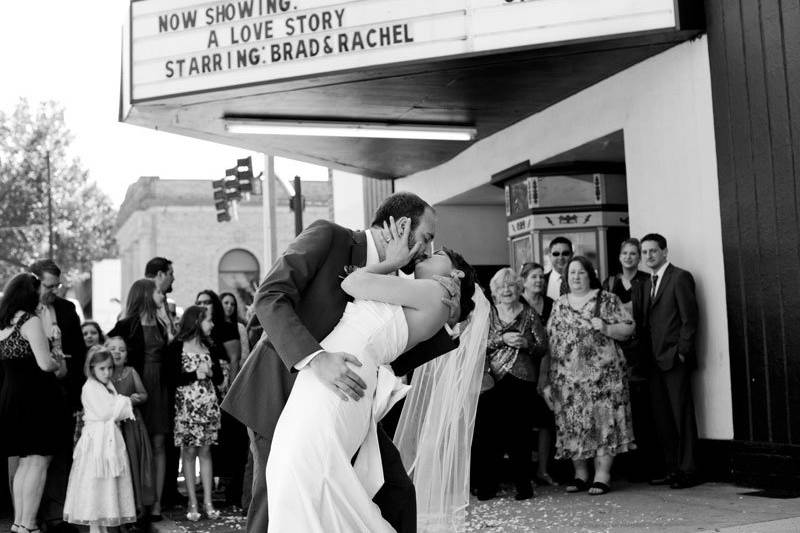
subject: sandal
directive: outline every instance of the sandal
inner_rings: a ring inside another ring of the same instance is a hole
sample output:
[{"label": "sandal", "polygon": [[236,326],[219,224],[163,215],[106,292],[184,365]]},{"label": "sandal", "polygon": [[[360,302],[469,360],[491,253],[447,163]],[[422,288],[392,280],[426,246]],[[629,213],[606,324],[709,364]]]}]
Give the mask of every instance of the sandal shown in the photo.
[{"label": "sandal", "polygon": [[576,477],[567,485],[566,490],[567,493],[572,493],[583,492],[587,491],[589,487],[589,483],[585,480]]},{"label": "sandal", "polygon": [[32,533],[40,531],[40,528],[38,527],[31,529],[28,528],[19,524],[16,524],[18,528],[25,530],[28,533]]},{"label": "sandal", "polygon": [[[607,484],[602,482],[595,481],[589,486],[590,490],[589,495],[593,496],[606,494],[611,491],[611,487]],[[596,492],[592,492],[591,490],[596,490]]]},{"label": "sandal", "polygon": [[212,520],[220,518],[220,512],[214,508],[212,503],[205,503],[204,506],[205,513],[207,518]]},{"label": "sandal", "polygon": [[13,524],[10,527],[10,532],[13,533],[18,533],[18,528],[23,527],[18,524],[14,523],[11,523]]},{"label": "sandal", "polygon": [[197,504],[190,504],[187,511],[186,516],[187,520],[192,522],[196,522],[200,520],[201,515],[198,510]]}]

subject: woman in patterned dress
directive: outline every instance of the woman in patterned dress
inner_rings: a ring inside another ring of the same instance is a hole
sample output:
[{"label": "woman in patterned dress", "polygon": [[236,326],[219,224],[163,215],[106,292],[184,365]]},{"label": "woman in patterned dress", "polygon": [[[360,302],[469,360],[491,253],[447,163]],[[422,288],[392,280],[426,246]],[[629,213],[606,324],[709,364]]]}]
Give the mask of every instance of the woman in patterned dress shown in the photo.
[{"label": "woman in patterned dress", "polygon": [[180,323],[179,332],[167,351],[167,358],[172,369],[172,380],[176,387],[174,437],[175,446],[180,447],[189,502],[187,517],[191,522],[200,519],[195,489],[195,463],[199,455],[201,480],[203,487],[204,511],[209,518],[217,518],[219,514],[212,505],[213,472],[210,446],[216,444],[220,427],[220,412],[215,386],[223,379],[219,361],[212,349],[212,342],[209,336],[213,326],[210,312],[203,306],[191,306],[185,312]]},{"label": "woman in patterned dress", "polygon": [[[634,448],[631,412],[625,358],[617,342],[627,339],[634,331],[634,323],[616,295],[600,290],[600,283],[592,264],[585,257],[575,256],[568,265],[569,292],[556,300],[548,325],[550,348],[549,389],[558,428],[556,447],[556,458],[571,458],[575,469],[575,478],[567,487],[567,492],[589,491],[592,495],[607,493],[610,489],[610,470],[615,456]],[[595,472],[593,482],[590,487],[587,460],[594,459]]]}]

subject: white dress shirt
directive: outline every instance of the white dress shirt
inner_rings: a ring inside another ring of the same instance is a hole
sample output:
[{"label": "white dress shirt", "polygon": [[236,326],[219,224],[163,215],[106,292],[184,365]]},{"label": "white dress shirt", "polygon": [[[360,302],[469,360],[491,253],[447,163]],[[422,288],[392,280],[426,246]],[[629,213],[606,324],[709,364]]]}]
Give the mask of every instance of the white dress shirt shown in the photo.
[{"label": "white dress shirt", "polygon": [[557,301],[561,295],[560,289],[562,281],[562,277],[560,273],[553,268],[550,273],[546,295],[554,301]]}]

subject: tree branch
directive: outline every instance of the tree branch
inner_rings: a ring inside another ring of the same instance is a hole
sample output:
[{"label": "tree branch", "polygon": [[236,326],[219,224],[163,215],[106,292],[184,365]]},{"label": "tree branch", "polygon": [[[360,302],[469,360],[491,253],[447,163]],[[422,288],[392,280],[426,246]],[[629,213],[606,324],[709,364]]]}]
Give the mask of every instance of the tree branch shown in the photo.
[{"label": "tree branch", "polygon": [[27,265],[26,265],[15,259],[14,259],[0,255],[0,262],[4,262],[13,266],[15,266],[20,268],[27,269]]}]

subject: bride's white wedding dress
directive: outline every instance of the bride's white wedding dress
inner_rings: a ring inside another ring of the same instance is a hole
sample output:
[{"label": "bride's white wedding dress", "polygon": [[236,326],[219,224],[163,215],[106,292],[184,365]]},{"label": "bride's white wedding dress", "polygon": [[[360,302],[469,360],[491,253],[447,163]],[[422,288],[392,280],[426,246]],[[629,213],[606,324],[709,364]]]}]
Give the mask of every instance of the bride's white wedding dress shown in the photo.
[{"label": "bride's white wedding dress", "polygon": [[[362,367],[352,367],[367,385],[364,397],[357,401],[343,401],[308,370],[300,371],[288,401],[277,424],[266,469],[269,510],[269,531],[315,533],[394,532],[393,528],[382,517],[372,498],[384,482],[377,437],[377,423],[395,402],[405,395],[409,387],[396,377],[387,365],[405,351],[408,340],[408,328],[402,307],[373,301],[357,300],[348,304],[341,320],[320,345],[327,351],[351,353],[361,361]],[[355,463],[350,462],[358,450]]]}]

